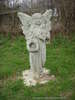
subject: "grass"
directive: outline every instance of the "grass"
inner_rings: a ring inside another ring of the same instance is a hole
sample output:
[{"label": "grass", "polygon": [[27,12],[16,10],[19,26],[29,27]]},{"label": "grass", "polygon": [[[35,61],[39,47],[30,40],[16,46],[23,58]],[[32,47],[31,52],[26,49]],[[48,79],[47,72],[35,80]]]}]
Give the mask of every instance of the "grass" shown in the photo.
[{"label": "grass", "polygon": [[4,36],[0,36],[0,100],[38,100],[36,99],[43,100],[52,100],[56,99],[61,100],[75,100],[75,64],[75,37],[73,37],[71,41],[66,38],[66,39],[61,37],[54,39],[52,43],[51,44],[47,44],[47,60],[45,66],[47,68],[51,70],[51,74],[54,74],[56,78],[56,80],[55,81],[51,81],[44,85],[41,85],[37,84],[37,86],[33,87],[27,87],[23,84],[23,80],[22,80],[17,76],[21,76],[22,71],[29,68],[29,61],[28,52],[26,48],[26,44],[25,40],[23,36],[17,37],[14,39],[13,40],[5,37]]}]

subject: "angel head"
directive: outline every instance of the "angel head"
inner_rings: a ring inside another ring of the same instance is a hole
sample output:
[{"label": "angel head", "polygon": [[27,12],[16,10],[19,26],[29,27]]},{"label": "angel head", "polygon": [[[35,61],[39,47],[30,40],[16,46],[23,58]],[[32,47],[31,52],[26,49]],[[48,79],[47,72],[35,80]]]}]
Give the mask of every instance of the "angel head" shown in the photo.
[{"label": "angel head", "polygon": [[41,13],[36,13],[32,15],[32,24],[40,26],[38,25],[41,25],[42,16]]}]

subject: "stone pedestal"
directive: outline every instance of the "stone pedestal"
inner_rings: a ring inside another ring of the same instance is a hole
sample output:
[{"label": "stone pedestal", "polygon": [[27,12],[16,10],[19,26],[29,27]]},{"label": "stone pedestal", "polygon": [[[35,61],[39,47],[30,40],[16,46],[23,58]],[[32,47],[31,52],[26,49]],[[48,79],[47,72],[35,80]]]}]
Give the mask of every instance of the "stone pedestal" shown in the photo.
[{"label": "stone pedestal", "polygon": [[23,73],[23,77],[24,83],[26,86],[35,86],[37,84],[44,84],[50,81],[51,80],[55,80],[55,76],[54,75],[50,75],[50,74],[49,70],[48,70],[44,68],[43,67],[43,71],[39,78],[36,78],[34,74],[34,72],[33,74],[31,70],[27,70],[23,71],[22,75]]}]

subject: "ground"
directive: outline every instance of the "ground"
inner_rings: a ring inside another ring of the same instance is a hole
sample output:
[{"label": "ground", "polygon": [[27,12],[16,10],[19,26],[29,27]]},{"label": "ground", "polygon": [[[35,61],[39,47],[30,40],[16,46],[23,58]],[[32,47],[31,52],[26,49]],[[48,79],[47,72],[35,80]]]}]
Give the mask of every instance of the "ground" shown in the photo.
[{"label": "ground", "polygon": [[56,76],[56,80],[50,81],[46,84],[42,85],[37,84],[35,87],[27,87],[23,84],[23,80],[21,79],[22,73],[22,71],[29,68],[29,63],[28,52],[26,48],[26,44],[25,40],[23,36],[19,36],[14,39],[7,38],[3,36],[0,36],[0,100],[38,100],[58,100],[75,100],[75,93],[74,95],[75,87],[75,51],[75,37],[74,37],[70,40],[69,40],[66,38],[58,38],[54,39],[52,43],[48,44],[47,45],[47,60],[45,66],[45,68],[50,69],[51,71],[50,73]]}]

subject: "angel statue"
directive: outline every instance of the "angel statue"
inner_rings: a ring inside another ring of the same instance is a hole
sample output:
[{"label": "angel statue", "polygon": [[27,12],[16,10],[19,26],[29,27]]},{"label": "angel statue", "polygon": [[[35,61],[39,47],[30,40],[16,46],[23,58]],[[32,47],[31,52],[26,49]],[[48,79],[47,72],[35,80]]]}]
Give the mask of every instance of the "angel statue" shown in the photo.
[{"label": "angel statue", "polygon": [[25,82],[26,84],[30,84],[35,85],[36,81],[37,82],[36,80],[39,80],[41,76],[42,77],[45,74],[43,73],[47,73],[49,71],[44,68],[43,67],[46,61],[46,38],[48,35],[49,33],[50,35],[51,25],[52,10],[50,9],[48,10],[43,14],[39,13],[35,13],[31,16],[28,15],[24,13],[20,12],[18,12],[18,16],[22,24],[22,27],[23,33],[25,36],[27,46],[28,52],[29,50],[30,65],[30,70],[24,72],[24,76]]}]

